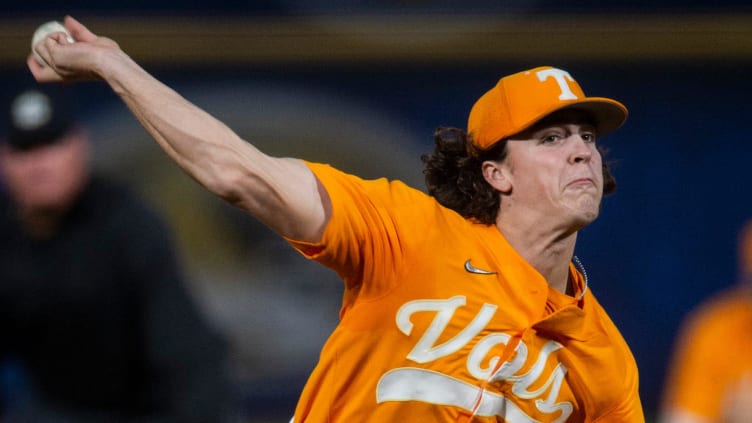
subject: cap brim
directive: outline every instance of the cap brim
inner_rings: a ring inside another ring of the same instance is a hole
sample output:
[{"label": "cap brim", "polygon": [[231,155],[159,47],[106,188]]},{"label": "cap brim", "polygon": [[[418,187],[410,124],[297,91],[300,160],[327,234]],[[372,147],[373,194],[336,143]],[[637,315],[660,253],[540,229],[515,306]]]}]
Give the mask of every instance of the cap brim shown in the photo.
[{"label": "cap brim", "polygon": [[628,111],[626,107],[618,101],[607,98],[597,97],[587,97],[580,100],[573,101],[557,105],[544,112],[537,118],[522,125],[515,133],[503,136],[501,139],[513,136],[528,130],[538,123],[554,113],[564,110],[582,110],[592,117],[596,126],[597,136],[600,137],[610,133],[622,126],[626,120],[628,115]]},{"label": "cap brim", "polygon": [[71,130],[72,124],[68,122],[54,122],[44,127],[33,130],[23,131],[14,127],[8,131],[7,142],[11,147],[20,150],[28,150],[39,146],[52,144],[57,142],[67,133]]},{"label": "cap brim", "polygon": [[599,137],[610,133],[621,127],[628,117],[628,111],[626,107],[618,101],[607,98],[597,97],[586,97],[585,99],[579,100],[557,108],[548,113],[549,114],[560,110],[571,109],[584,110],[592,116],[597,129],[597,134]]}]

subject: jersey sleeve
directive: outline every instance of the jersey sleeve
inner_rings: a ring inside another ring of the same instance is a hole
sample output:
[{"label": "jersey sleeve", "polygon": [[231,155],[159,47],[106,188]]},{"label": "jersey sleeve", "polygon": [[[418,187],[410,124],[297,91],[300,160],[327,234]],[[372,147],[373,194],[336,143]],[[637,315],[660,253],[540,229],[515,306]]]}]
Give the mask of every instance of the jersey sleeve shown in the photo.
[{"label": "jersey sleeve", "polygon": [[366,180],[343,172],[324,164],[307,163],[329,195],[332,207],[332,213],[321,240],[317,243],[308,243],[287,239],[290,244],[306,257],[313,259],[337,272],[345,282],[347,288],[357,289],[360,295],[379,295],[390,288],[394,282],[393,273],[400,266],[404,256],[403,251],[410,239],[415,239],[414,222],[420,215],[418,203],[432,202],[427,195],[398,181],[384,179]]}]

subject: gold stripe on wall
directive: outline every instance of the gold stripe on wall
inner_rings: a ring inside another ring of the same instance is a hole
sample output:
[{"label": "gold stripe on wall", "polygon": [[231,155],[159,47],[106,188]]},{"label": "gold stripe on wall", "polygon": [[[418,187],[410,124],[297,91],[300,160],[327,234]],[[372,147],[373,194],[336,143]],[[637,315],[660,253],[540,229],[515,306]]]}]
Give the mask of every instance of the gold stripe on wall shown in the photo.
[{"label": "gold stripe on wall", "polygon": [[[270,18],[136,17],[85,17],[79,18],[95,33],[113,38],[136,60],[146,65],[280,64],[297,63],[389,63],[531,60],[571,60],[591,62],[632,62],[639,60],[692,61],[700,60],[747,61],[752,59],[752,14],[699,14],[695,15],[637,15],[579,16],[561,15],[521,17],[493,15],[326,16]],[[31,36],[36,26],[48,19],[0,19],[0,65],[23,63],[28,52]]]}]

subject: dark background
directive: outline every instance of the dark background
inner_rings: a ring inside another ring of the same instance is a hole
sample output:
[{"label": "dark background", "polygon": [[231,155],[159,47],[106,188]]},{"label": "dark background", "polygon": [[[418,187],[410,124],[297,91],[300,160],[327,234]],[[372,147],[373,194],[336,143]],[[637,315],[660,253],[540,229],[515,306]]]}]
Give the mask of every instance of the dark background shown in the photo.
[{"label": "dark background", "polygon": [[[689,33],[708,26],[707,37],[719,36],[717,55],[706,47],[695,55],[690,41],[679,54],[667,48],[665,58],[649,48],[649,41],[635,52],[618,43],[608,53],[532,55],[473,57],[400,56],[394,60],[382,49],[364,59],[332,59],[328,56],[276,60],[146,60],[145,68],[227,122],[242,135],[281,152],[329,162],[367,176],[386,176],[405,179],[421,188],[419,153],[431,150],[433,129],[443,125],[463,127],[472,102],[505,74],[540,65],[552,65],[566,69],[579,81],[587,94],[614,97],[628,106],[631,116],[624,127],[604,140],[618,185],[617,193],[605,199],[600,219],[581,232],[577,252],[591,279],[591,287],[622,331],[634,353],[640,369],[642,398],[649,419],[655,416],[675,335],[682,318],[698,303],[736,280],[736,232],[752,214],[749,184],[752,56],[748,44],[750,32],[728,33],[714,21],[720,15],[752,24],[748,1],[469,1],[461,2],[439,1],[265,1],[255,2],[136,2],[109,5],[85,1],[53,2],[38,1],[4,5],[3,21],[40,23],[70,13],[82,18],[162,19],[190,19],[200,26],[203,19],[313,19],[321,15],[345,22],[365,16],[376,16],[388,31],[390,17],[461,19],[468,14],[499,17],[535,24],[538,16],[554,17],[557,22],[589,22],[608,15],[625,28],[641,19],[672,22],[683,15],[696,19],[684,31]],[[330,275],[314,270],[257,225],[200,193],[194,183],[167,165],[132,118],[103,83],[91,82],[80,84],[79,106],[102,139],[97,164],[139,184],[170,216],[183,241],[198,293],[208,309],[238,342],[239,380],[251,414],[277,407],[280,416],[288,415],[322,340],[336,320],[339,287]],[[23,73],[24,50],[18,61],[8,52],[0,64],[5,90]],[[281,333],[296,335],[286,344],[264,346]],[[232,306],[222,302],[240,292],[249,297]],[[681,43],[686,33],[654,35]],[[188,206],[199,197],[206,208]],[[111,24],[94,32],[118,28]],[[256,118],[263,124],[245,126]],[[275,138],[274,130],[289,131]]]}]

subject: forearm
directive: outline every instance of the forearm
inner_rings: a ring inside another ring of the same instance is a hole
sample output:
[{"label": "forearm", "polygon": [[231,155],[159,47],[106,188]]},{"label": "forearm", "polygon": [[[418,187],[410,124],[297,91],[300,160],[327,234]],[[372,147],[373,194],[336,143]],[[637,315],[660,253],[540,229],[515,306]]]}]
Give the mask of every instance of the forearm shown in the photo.
[{"label": "forearm", "polygon": [[232,194],[227,192],[222,182],[233,169],[238,167],[241,156],[259,164],[265,157],[249,144],[237,137],[235,133],[215,118],[189,102],[176,92],[150,75],[126,55],[120,51],[113,51],[103,63],[100,75],[111,87],[160,146],[182,169],[212,192],[232,201]]}]

